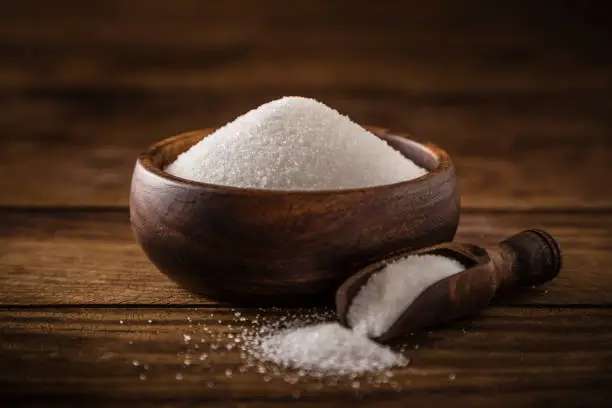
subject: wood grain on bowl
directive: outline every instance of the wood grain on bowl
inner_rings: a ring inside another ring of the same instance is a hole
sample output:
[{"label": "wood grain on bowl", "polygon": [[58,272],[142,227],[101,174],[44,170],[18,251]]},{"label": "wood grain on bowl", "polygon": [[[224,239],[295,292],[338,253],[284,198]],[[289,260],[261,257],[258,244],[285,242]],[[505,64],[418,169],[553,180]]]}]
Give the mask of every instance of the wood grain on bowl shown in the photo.
[{"label": "wood grain on bowl", "polygon": [[332,300],[337,285],[357,269],[387,253],[403,248],[420,248],[451,240],[454,236],[458,225],[460,200],[454,168],[450,159],[442,150],[433,146],[427,147],[377,128],[375,133],[392,144],[405,155],[431,171],[421,178],[395,184],[359,189],[323,191],[292,191],[243,189],[206,184],[181,179],[163,172],[163,167],[212,130],[189,132],[157,143],[139,157],[134,170],[130,200],[130,215],[135,236],[149,258],[160,270],[190,290],[216,299],[259,303],[280,302],[320,303]]}]

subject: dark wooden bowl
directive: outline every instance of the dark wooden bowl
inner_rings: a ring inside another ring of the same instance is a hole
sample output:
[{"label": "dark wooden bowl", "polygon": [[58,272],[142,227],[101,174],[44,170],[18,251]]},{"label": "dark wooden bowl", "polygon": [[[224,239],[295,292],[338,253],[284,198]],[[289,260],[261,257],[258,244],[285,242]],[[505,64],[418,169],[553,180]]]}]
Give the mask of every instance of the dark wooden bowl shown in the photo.
[{"label": "dark wooden bowl", "polygon": [[138,241],[151,261],[164,273],[189,290],[218,300],[246,304],[280,304],[287,303],[304,305],[332,302],[335,290],[348,276],[366,265],[400,249],[425,247],[452,240],[458,227],[460,203],[455,171],[450,159],[444,151],[432,145],[423,145],[379,128],[368,128],[429,172],[418,179],[387,185],[360,189],[321,191],[291,191],[244,189],[200,183],[178,178],[161,170],[180,154],[212,132],[212,129],[191,132],[168,138],[154,145],[138,158],[132,180],[130,202],[131,225]]}]

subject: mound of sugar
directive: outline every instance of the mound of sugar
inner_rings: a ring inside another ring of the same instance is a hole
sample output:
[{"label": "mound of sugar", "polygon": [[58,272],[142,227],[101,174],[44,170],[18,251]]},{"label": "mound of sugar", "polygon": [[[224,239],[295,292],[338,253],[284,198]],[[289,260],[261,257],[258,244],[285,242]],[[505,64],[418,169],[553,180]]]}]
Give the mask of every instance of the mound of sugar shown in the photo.
[{"label": "mound of sugar", "polygon": [[287,330],[263,338],[258,348],[259,358],[266,361],[270,361],[284,367],[297,368],[324,375],[357,375],[373,371],[377,371],[393,367],[402,367],[408,365],[409,360],[385,347],[336,323],[321,323],[300,328]]},{"label": "mound of sugar", "polygon": [[248,112],[222,127],[183,153],[165,169],[169,173],[182,178],[213,184],[246,188],[289,190],[323,190],[356,188],[388,184],[418,178],[427,172],[405,157],[381,139],[331,108],[315,100],[301,97],[285,97],[264,104]]}]

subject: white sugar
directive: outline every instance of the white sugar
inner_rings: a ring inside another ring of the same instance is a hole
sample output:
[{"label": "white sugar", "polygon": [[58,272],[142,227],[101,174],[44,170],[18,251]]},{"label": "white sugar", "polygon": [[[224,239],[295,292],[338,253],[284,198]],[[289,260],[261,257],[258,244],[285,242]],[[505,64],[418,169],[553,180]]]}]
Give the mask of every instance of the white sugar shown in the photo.
[{"label": "white sugar", "polygon": [[410,361],[386,347],[378,344],[366,337],[356,333],[335,323],[322,323],[295,329],[290,329],[263,338],[259,346],[260,358],[271,361],[284,367],[297,368],[328,375],[357,375],[372,371],[377,371],[393,367],[406,366]]},{"label": "white sugar", "polygon": [[183,153],[172,163],[165,168],[167,172],[182,178],[213,184],[247,188],[291,190],[322,190],[355,188],[389,184],[421,177],[427,171],[421,168],[376,136],[333,109],[315,100],[301,97],[285,97],[264,104],[248,112],[222,127]]},{"label": "white sugar", "polygon": [[327,375],[353,376],[407,365],[410,361],[398,353],[370,339],[380,336],[394,323],[401,314],[426,288],[440,280],[466,269],[461,263],[453,259],[437,255],[422,255],[420,256],[408,256],[392,263],[373,275],[360,290],[350,306],[347,318],[352,330],[335,323],[317,323],[299,327],[294,327],[279,332],[277,328],[273,328],[255,343],[255,356],[259,359],[273,362],[281,366]]},{"label": "white sugar", "polygon": [[386,332],[400,316],[425,289],[440,280],[455,274],[465,269],[464,265],[453,259],[438,255],[423,255],[419,256],[408,256],[390,264],[380,271],[374,274],[360,290],[350,306],[347,317],[348,322],[354,331],[375,338]]}]

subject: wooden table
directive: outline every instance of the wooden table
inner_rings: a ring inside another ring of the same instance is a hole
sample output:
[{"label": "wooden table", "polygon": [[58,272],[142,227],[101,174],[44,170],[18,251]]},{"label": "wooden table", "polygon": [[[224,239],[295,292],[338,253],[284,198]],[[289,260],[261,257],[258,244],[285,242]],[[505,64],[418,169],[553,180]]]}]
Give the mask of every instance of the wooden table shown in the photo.
[{"label": "wooden table", "polygon": [[[301,4],[282,1],[166,2],[162,1],[48,2],[19,1],[0,5],[0,316],[0,401],[2,406],[235,406],[239,407],[332,406],[420,407],[425,406],[516,407],[610,407],[612,394],[612,88],[609,24],[605,12],[587,3],[411,1],[355,2],[309,1]],[[273,318],[279,311],[240,309],[244,322],[228,307],[187,293],[156,271],[134,242],[129,226],[127,202],[131,171],[137,153],[156,140],[184,131],[221,124],[265,101],[288,94],[310,95],[350,115],[356,121],[411,132],[417,139],[434,141],[450,152],[458,168],[464,203],[458,239],[488,246],[526,227],[545,227],[558,238],[565,253],[565,266],[556,282],[497,301],[480,316],[438,328],[412,341],[411,367],[393,371],[392,381],[378,386],[327,383],[264,378],[259,372],[240,372],[238,349],[213,352],[212,365],[196,360],[184,367],[185,353],[200,352],[184,342],[183,333],[204,339],[198,349],[208,351],[213,341],[245,326],[256,313]]]}]

